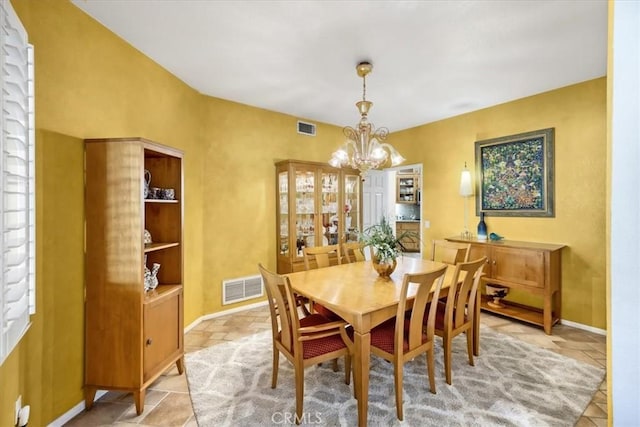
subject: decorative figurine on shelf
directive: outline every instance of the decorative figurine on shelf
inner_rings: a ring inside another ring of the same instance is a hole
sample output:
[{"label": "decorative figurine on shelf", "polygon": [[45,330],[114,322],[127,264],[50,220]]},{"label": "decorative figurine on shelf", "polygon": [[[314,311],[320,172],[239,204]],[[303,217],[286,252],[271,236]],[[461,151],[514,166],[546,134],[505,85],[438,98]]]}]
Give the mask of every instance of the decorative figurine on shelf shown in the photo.
[{"label": "decorative figurine on shelf", "polygon": [[478,223],[477,230],[477,239],[480,241],[486,241],[487,239],[487,228],[486,224],[484,220],[484,212],[480,212],[480,222]]},{"label": "decorative figurine on shelf", "polygon": [[152,242],[152,237],[150,233],[146,228],[144,231],[144,243],[145,245],[153,243]]},{"label": "decorative figurine on shelf", "polygon": [[144,264],[145,262],[144,269],[144,291],[154,290],[159,284],[157,276],[160,267],[160,263],[154,263],[151,271],[146,265],[147,257],[145,254]]},{"label": "decorative figurine on shelf", "polygon": [[489,237],[491,241],[498,241],[504,239],[504,236],[501,236],[496,233],[492,233],[494,232],[490,233]]},{"label": "decorative figurine on shelf", "polygon": [[145,169],[144,172],[144,199],[149,198],[150,185],[151,179],[151,172]]},{"label": "decorative figurine on shelf", "polygon": [[488,301],[487,305],[493,308],[503,308],[506,306],[500,301],[508,294],[509,288],[490,284],[486,284],[486,294],[494,300]]}]

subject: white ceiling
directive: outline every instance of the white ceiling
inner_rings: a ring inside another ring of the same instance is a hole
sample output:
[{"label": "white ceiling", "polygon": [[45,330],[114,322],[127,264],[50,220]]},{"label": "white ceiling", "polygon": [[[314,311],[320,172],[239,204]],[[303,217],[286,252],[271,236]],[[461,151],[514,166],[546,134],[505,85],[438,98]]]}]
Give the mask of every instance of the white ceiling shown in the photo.
[{"label": "white ceiling", "polygon": [[196,90],[204,94],[338,126],[355,125],[360,117],[354,105],[362,96],[362,81],[355,72],[355,64],[368,59],[375,67],[367,79],[367,99],[374,103],[368,119],[378,126],[386,126],[393,132],[606,75],[607,35],[607,0],[392,1],[258,1],[154,0],[72,0],[74,4]]}]

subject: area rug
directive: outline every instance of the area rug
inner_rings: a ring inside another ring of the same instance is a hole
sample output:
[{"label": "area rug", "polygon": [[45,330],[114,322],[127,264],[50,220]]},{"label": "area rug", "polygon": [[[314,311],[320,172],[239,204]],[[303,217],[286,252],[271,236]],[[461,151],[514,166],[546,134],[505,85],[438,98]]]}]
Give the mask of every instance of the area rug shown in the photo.
[{"label": "area rug", "polygon": [[[436,343],[436,394],[429,393],[424,354],[404,366],[404,422],[397,421],[392,365],[373,355],[371,359],[368,420],[368,426],[573,426],[588,404],[604,377],[604,370],[534,346],[485,327],[481,330],[481,352],[473,367],[467,364],[465,338],[454,338],[452,385],[447,385],[444,379],[442,347]],[[186,355],[186,372],[195,415],[200,427],[293,425],[295,406],[294,373],[290,363],[281,355],[277,389],[271,389],[272,359],[271,332],[267,331],[228,343],[218,345]],[[344,367],[341,360],[339,372],[332,372],[331,363],[307,368],[305,372],[304,411],[302,425],[325,426],[357,426],[357,402],[353,397],[352,388],[344,383]]]}]

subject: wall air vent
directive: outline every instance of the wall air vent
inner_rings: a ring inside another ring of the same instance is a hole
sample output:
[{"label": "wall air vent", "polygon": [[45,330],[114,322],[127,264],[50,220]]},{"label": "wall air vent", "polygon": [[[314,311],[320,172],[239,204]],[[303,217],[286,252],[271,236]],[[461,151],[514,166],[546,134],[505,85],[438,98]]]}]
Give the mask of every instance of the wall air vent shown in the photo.
[{"label": "wall air vent", "polygon": [[316,126],[315,124],[299,121],[297,121],[297,132],[301,134],[312,136],[316,136]]},{"label": "wall air vent", "polygon": [[223,282],[223,305],[259,297],[264,296],[264,288],[261,275],[254,276],[225,280]]}]

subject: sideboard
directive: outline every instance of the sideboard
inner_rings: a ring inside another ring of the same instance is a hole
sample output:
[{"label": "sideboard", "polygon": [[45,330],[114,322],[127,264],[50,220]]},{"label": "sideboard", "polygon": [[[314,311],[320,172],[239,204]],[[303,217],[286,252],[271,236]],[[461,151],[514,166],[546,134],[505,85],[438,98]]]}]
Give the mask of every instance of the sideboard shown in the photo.
[{"label": "sideboard", "polygon": [[[484,275],[481,281],[481,309],[486,311],[513,318],[543,327],[546,334],[551,334],[553,325],[561,320],[561,252],[566,245],[505,240],[493,241],[480,241],[464,239],[456,237],[450,237],[445,240],[472,244],[468,260],[472,260],[487,256],[487,264],[483,271]],[[523,291],[530,294],[542,297],[542,308],[522,304],[507,300],[503,300],[505,308],[496,308],[487,304],[489,299],[484,292],[486,284],[494,284]]]}]

